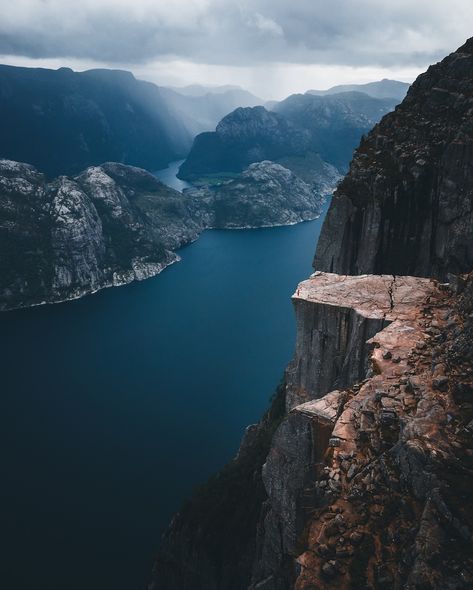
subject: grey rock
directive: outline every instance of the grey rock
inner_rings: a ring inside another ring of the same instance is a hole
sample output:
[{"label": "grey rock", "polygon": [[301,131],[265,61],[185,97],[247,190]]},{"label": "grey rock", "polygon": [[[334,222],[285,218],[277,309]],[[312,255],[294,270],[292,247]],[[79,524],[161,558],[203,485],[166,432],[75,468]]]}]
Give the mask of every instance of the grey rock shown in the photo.
[{"label": "grey rock", "polygon": [[175,250],[196,238],[206,228],[258,227],[290,224],[317,217],[320,213],[323,198],[286,168],[270,162],[255,164],[241,174],[239,179],[223,185],[217,190],[188,191],[183,195],[165,186],[145,170],[115,163],[107,163],[89,168],[74,178],[62,176],[50,182],[32,166],[7,160],[0,160],[0,310],[9,309],[72,299],[108,286],[117,286],[156,275],[168,265],[178,260]]},{"label": "grey rock", "polygon": [[473,90],[473,43],[470,39],[464,46],[430,68],[415,81],[402,104],[381,120],[361,143],[351,164],[349,172],[334,195],[318,244],[314,265],[318,269],[343,274],[388,273],[400,275],[434,276],[444,280],[449,272],[457,275],[473,268],[473,176],[471,172],[471,144],[473,137],[471,126],[471,94]]}]

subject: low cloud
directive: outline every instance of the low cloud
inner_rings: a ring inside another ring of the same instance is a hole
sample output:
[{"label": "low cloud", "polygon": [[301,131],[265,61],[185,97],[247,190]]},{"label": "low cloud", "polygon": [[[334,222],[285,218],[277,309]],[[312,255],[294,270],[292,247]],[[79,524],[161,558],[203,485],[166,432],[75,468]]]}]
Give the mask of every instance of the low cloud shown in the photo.
[{"label": "low cloud", "polygon": [[85,59],[140,63],[158,59],[182,59],[208,64],[245,65],[264,62],[309,63],[366,66],[424,65],[439,58],[463,42],[470,33],[469,26],[473,19],[473,6],[470,0],[429,0],[381,2],[377,0],[254,0],[176,0],[166,3],[153,0],[30,0],[16,0],[3,6],[0,24],[0,53],[40,58],[71,57]]},{"label": "low cloud", "polygon": [[375,0],[234,0],[132,0],[15,0],[2,6],[0,25],[0,59],[8,63],[52,67],[56,64],[81,69],[97,66],[131,69],[139,77],[161,83],[232,83],[244,85],[263,97],[281,97],[285,93],[304,90],[310,87],[323,88],[337,83],[369,81],[383,77],[391,77],[410,81],[424,69],[461,45],[471,33],[470,24],[473,20],[473,3],[469,0],[417,0],[415,4],[410,0],[383,1]]}]

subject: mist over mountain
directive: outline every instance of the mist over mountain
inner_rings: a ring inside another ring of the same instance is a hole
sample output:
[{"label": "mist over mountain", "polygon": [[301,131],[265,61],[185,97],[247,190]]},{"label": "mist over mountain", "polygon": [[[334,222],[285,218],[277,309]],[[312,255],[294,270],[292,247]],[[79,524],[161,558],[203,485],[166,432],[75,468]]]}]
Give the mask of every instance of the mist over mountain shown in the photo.
[{"label": "mist over mountain", "polygon": [[[242,88],[225,86],[214,89],[201,86],[190,86],[190,92],[183,92],[179,89],[160,88],[160,92],[168,107],[187,129],[193,137],[200,133],[207,131],[213,131],[220,120],[229,113],[239,107],[251,107],[263,104],[264,101]],[[190,144],[187,151],[191,148]]]},{"label": "mist over mountain", "polygon": [[[258,104],[263,101],[240,86],[230,84],[214,86],[198,84],[190,84],[185,86],[169,86],[168,88],[180,94],[187,96],[201,97],[210,94],[223,94],[231,92],[240,93],[249,97],[253,97],[253,99],[257,100]],[[243,106],[251,106],[249,105],[240,105]]]},{"label": "mist over mountain", "polygon": [[308,90],[307,94],[323,96],[336,94],[353,91],[365,93],[374,98],[388,98],[397,99],[399,102],[403,100],[409,88],[410,84],[396,80],[384,79],[383,80],[362,84],[355,84],[337,85],[325,90]]},{"label": "mist over mountain", "polygon": [[186,96],[167,88],[161,88],[152,83],[138,80],[129,71],[97,69],[77,73],[66,67],[55,70],[16,67],[3,65],[0,69],[0,120],[2,131],[0,138],[0,157],[30,163],[51,177],[60,174],[74,174],[88,166],[114,161],[154,170],[165,167],[170,161],[185,157],[196,134],[213,128],[223,116],[241,104],[257,104],[259,99],[240,89],[227,89],[223,92],[209,93],[202,96]]}]

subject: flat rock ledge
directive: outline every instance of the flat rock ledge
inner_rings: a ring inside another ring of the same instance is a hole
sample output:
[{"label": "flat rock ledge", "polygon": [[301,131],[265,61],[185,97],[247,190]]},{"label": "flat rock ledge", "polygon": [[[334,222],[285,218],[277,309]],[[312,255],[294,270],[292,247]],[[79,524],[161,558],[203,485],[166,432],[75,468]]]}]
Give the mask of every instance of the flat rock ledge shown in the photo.
[{"label": "flat rock ledge", "polygon": [[297,331],[295,355],[286,372],[288,388],[286,401],[288,411],[302,403],[318,398],[335,389],[342,389],[364,378],[368,369],[373,346],[370,339],[390,323],[413,321],[422,302],[426,300],[436,288],[436,282],[429,279],[414,277],[398,277],[391,275],[372,275],[350,276],[316,272],[308,279],[299,284],[292,298],[295,307]]}]

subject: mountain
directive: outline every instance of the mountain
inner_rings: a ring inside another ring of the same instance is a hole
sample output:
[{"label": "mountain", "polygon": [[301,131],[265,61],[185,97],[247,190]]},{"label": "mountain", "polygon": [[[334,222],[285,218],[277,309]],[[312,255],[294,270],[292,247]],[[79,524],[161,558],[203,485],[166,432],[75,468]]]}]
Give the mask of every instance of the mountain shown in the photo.
[{"label": "mountain", "polygon": [[189,152],[194,136],[203,131],[212,129],[225,114],[239,106],[259,104],[259,99],[240,89],[231,89],[202,96],[186,96],[135,78],[130,72],[100,69],[78,72],[65,68],[56,70],[25,68],[0,65],[0,157],[30,163],[51,177],[61,174],[75,174],[86,167],[112,161],[143,167],[151,171],[166,167],[170,161],[183,158]]},{"label": "mountain", "polygon": [[[199,226],[191,221],[192,216],[180,194],[164,186],[151,175],[143,170],[112,163],[90,168],[75,178],[62,176],[50,182],[32,166],[7,160],[0,160],[0,235],[1,253],[0,309],[28,306],[41,303],[71,299],[104,287],[121,284],[155,275],[177,258],[170,250],[195,237]],[[178,227],[169,227],[170,234],[160,231],[155,219],[157,215],[165,227],[177,218]]]},{"label": "mountain", "polygon": [[347,92],[340,94],[323,97],[298,94],[289,97],[275,106],[273,111],[283,116],[296,127],[307,129],[311,135],[311,149],[319,154],[323,160],[335,166],[341,171],[345,172],[362,135],[366,133],[388,112],[395,108],[397,101],[392,99],[378,99],[370,97],[360,92]]},{"label": "mountain", "polygon": [[212,217],[210,223],[213,228],[233,228],[264,227],[293,224],[312,219],[319,215],[324,197],[322,191],[315,190],[289,170],[270,161],[263,161],[252,164],[233,179],[210,186],[205,186],[199,189],[185,191],[186,196],[190,195],[212,203]]},{"label": "mountain", "polygon": [[203,230],[210,228],[261,227],[293,223],[317,217],[320,213],[321,196],[287,169],[269,162],[256,163],[234,180],[209,189],[189,190],[183,195],[165,186],[145,170],[116,163],[108,163],[88,168],[74,178],[62,176],[50,181],[30,165],[7,160],[0,160],[0,310],[72,299],[108,286],[116,286],[155,275],[168,265],[178,260],[175,250],[198,237]]},{"label": "mountain", "polygon": [[51,176],[76,173],[85,167],[111,160],[152,169],[162,168],[170,161],[185,154],[192,139],[191,134],[171,111],[155,85],[137,80],[128,72],[109,70],[93,70],[78,73],[66,68],[54,70],[0,66],[0,117],[2,132],[0,139],[0,157],[27,162],[38,167],[41,171]]},{"label": "mountain", "polygon": [[306,92],[309,94],[323,96],[337,94],[347,92],[362,92],[374,98],[389,98],[397,100],[399,102],[403,100],[409,88],[410,84],[394,80],[384,79],[383,80],[369,83],[361,84],[338,85],[325,90],[310,90]]},{"label": "mountain", "polygon": [[275,160],[289,154],[301,155],[308,151],[310,144],[310,137],[308,133],[293,126],[283,117],[268,111],[262,106],[251,108],[238,108],[220,121],[215,132],[209,132],[198,135],[194,141],[190,154],[179,170],[179,177],[188,180],[195,180],[202,176],[225,172],[240,172],[251,163],[263,160]]},{"label": "mountain", "polygon": [[473,508],[470,500],[473,448],[473,328],[472,189],[473,139],[470,121],[473,83],[473,39],[418,78],[401,105],[382,119],[361,143],[349,171],[336,192],[317,247],[314,274],[297,286],[293,298],[297,328],[295,353],[267,413],[258,424],[249,426],[234,460],[193,495],[173,519],[163,539],[155,563],[150,590],[285,590],[389,588],[466,590],[473,586]]},{"label": "mountain", "polygon": [[196,137],[189,155],[180,168],[179,175],[182,179],[193,180],[225,172],[239,172],[251,163],[265,159],[277,161],[282,158],[304,158],[310,153],[318,154],[322,160],[342,171],[347,168],[352,153],[362,134],[367,132],[383,115],[395,106],[395,101],[388,99],[374,99],[360,93],[347,93],[340,95],[322,97],[307,95],[294,95],[274,106],[272,111],[260,107],[237,109],[221,120],[214,133],[205,133]]}]

